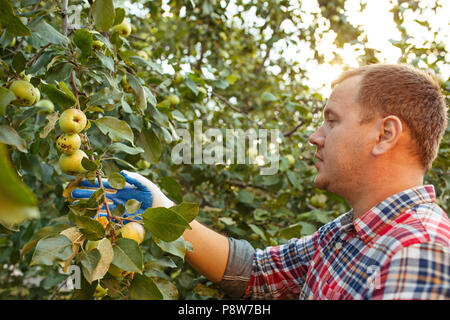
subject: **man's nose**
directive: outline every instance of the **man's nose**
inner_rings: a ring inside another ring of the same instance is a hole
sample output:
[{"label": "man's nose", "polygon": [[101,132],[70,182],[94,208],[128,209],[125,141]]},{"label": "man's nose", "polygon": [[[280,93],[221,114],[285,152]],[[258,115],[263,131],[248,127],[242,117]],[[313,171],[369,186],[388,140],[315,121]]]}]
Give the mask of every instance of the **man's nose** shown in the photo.
[{"label": "man's nose", "polygon": [[315,131],[309,138],[309,142],[312,144],[317,146],[318,147],[322,147],[324,144],[325,139],[323,134],[322,133],[322,127],[321,127]]}]

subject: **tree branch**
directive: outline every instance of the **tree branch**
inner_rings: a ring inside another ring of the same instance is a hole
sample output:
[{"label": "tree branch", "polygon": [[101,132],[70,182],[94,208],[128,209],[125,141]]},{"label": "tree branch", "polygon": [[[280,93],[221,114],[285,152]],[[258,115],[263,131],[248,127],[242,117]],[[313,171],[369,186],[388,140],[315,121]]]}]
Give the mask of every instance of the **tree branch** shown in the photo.
[{"label": "tree branch", "polygon": [[237,112],[242,114],[243,115],[252,123],[254,123],[254,121],[249,117],[247,113],[246,113],[242,110],[235,106],[231,103],[224,97],[217,93],[213,91],[212,94],[217,97],[217,98],[223,102],[233,110]]},{"label": "tree branch", "polygon": [[63,26],[62,33],[65,37],[67,34],[68,25],[67,16],[68,0],[62,0],[62,8]]},{"label": "tree branch", "polygon": [[301,122],[291,130],[290,131],[283,134],[285,137],[289,137],[295,133],[304,123],[303,121],[299,121]]},{"label": "tree branch", "polygon": [[43,51],[51,45],[51,43],[49,43],[43,47],[28,61],[26,65],[28,67],[32,65],[35,61],[43,52]]},{"label": "tree branch", "polygon": [[248,187],[256,189],[259,189],[264,191],[268,191],[268,189],[266,187],[258,185],[251,184],[247,184],[241,181],[237,180],[227,180],[226,183],[228,183],[232,185],[244,188]]}]

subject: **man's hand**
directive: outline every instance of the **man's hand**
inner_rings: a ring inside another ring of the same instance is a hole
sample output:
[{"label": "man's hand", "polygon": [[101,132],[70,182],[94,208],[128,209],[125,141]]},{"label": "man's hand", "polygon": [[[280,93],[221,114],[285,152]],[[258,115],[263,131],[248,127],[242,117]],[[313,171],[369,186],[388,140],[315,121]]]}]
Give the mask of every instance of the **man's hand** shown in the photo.
[{"label": "man's hand", "polygon": [[[124,177],[126,181],[126,186],[122,189],[115,189],[111,187],[106,179],[102,179],[102,183],[104,187],[109,209],[112,210],[120,204],[124,206],[129,199],[134,199],[141,202],[141,206],[136,212],[130,213],[126,213],[122,216],[128,218],[135,220],[142,220],[142,214],[147,208],[162,207],[166,207],[167,208],[175,205],[175,203],[166,197],[158,187],[148,179],[136,173],[123,170],[121,173]],[[83,180],[80,184],[81,188],[77,188],[72,191],[72,197],[75,199],[88,199],[99,187],[98,180],[93,184],[86,180]],[[106,209],[104,205],[99,212],[99,216],[107,216]]]}]

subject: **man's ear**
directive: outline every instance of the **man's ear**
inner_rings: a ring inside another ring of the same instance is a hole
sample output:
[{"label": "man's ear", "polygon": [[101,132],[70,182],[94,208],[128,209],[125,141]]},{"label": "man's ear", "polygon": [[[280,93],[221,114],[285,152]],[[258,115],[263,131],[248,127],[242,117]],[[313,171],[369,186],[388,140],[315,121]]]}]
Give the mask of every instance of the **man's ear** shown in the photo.
[{"label": "man's ear", "polygon": [[379,120],[377,124],[377,140],[375,144],[372,149],[372,155],[377,156],[381,155],[385,153],[396,145],[402,134],[403,130],[402,122],[397,116],[391,115]]}]

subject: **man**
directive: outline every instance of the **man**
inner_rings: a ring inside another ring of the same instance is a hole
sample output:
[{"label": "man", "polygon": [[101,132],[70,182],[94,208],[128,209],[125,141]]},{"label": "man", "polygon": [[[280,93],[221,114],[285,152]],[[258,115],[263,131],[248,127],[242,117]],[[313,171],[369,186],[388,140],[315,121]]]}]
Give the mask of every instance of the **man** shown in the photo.
[{"label": "man", "polygon": [[[446,105],[437,82],[428,74],[408,66],[378,64],[363,67],[345,73],[332,84],[333,91],[324,110],[324,123],[310,138],[310,142],[316,146],[317,172],[315,186],[339,195],[348,201],[353,209],[325,225],[312,235],[299,239],[291,239],[286,244],[254,250],[248,242],[226,237],[194,221],[182,236],[193,245],[193,252],[187,252],[186,259],[192,266],[211,280],[219,283],[233,298],[272,299],[298,298],[303,299],[450,299],[450,221],[446,214],[435,202],[433,185],[423,185],[423,178],[438,153],[440,141],[447,126]],[[174,204],[151,182],[135,173],[123,172],[130,185],[137,183],[154,197],[153,206],[170,206]],[[75,198],[87,197],[79,189],[73,192]]]}]

